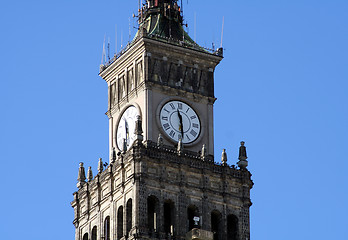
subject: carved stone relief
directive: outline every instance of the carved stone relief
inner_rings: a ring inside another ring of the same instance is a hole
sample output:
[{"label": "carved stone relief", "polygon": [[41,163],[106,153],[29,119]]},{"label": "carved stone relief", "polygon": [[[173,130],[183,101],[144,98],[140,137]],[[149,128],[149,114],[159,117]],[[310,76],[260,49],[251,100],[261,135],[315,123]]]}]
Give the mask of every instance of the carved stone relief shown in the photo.
[{"label": "carved stone relief", "polygon": [[133,75],[133,68],[132,68],[128,70],[128,90],[130,91],[134,90],[135,86],[134,76]]},{"label": "carved stone relief", "polygon": [[211,97],[214,97],[213,75],[209,69],[199,69],[197,65],[193,66],[189,66],[185,65],[181,62],[171,62],[166,59],[162,59],[151,57],[148,58],[149,68],[149,81],[151,81],[163,85],[181,89],[186,91],[200,94]]}]

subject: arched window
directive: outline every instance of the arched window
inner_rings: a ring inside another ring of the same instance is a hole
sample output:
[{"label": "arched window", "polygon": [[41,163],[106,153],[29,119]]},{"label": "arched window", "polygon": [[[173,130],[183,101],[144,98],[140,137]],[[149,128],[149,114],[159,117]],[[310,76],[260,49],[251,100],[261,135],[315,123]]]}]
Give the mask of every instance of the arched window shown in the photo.
[{"label": "arched window", "polygon": [[109,216],[107,217],[106,218],[104,222],[104,236],[105,238],[103,239],[108,240],[110,240],[110,218]]},{"label": "arched window", "polygon": [[121,239],[123,236],[123,206],[121,206],[118,208],[117,215],[117,239]]},{"label": "arched window", "polygon": [[168,200],[164,202],[164,229],[166,234],[169,235],[169,234],[172,235],[174,234],[174,221],[175,223],[174,214],[174,203],[170,200]]},{"label": "arched window", "polygon": [[190,205],[192,206],[189,206],[187,211],[188,223],[189,228],[188,231],[192,230],[194,228],[198,228],[199,226],[199,219],[197,222],[197,220],[199,216],[198,208],[194,205]]},{"label": "arched window", "polygon": [[132,199],[130,199],[127,201],[126,210],[126,231],[127,235],[128,235],[132,228]]},{"label": "arched window", "polygon": [[83,236],[83,240],[88,240],[88,233],[85,233]]},{"label": "arched window", "polygon": [[227,234],[228,240],[237,240],[238,238],[238,219],[234,214],[233,216],[232,214],[227,216]]},{"label": "arched window", "polygon": [[147,202],[148,218],[148,228],[150,233],[158,231],[157,230],[157,221],[159,209],[158,208],[158,202],[159,202],[157,198],[153,196],[149,196]]},{"label": "arched window", "polygon": [[92,239],[90,240],[97,240],[97,226],[94,226],[92,230]]},{"label": "arched window", "polygon": [[220,237],[221,231],[221,215],[219,211],[214,210],[211,214],[211,232],[213,232],[214,236],[213,240],[219,240],[222,238]]}]

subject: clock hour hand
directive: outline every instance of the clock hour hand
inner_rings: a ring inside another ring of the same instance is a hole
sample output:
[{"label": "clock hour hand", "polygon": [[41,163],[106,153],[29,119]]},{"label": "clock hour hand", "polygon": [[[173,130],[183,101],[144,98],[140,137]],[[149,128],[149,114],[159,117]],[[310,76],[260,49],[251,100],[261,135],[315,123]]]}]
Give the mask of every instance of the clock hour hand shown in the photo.
[{"label": "clock hour hand", "polygon": [[177,111],[179,119],[179,123],[180,121],[179,125],[179,129],[181,132],[181,138],[185,137],[184,136],[183,131],[183,125],[182,116],[179,111],[178,109]]}]

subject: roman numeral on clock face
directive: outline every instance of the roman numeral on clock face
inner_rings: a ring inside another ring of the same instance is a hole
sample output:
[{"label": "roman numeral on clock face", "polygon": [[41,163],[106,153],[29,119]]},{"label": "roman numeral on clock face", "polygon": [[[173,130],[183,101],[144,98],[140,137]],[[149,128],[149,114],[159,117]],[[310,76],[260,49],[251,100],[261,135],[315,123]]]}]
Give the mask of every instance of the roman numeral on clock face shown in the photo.
[{"label": "roman numeral on clock face", "polygon": [[175,133],[172,129],[171,132],[169,134],[173,139],[175,137]]},{"label": "roman numeral on clock face", "polygon": [[189,136],[186,134],[186,138],[190,141],[191,140]]},{"label": "roman numeral on clock face", "polygon": [[165,130],[166,131],[170,129],[170,125],[168,123],[164,123],[166,124],[163,124],[163,126]]},{"label": "roman numeral on clock face", "polygon": [[193,137],[196,137],[197,136],[197,132],[196,132],[193,130],[191,130],[190,133]]}]

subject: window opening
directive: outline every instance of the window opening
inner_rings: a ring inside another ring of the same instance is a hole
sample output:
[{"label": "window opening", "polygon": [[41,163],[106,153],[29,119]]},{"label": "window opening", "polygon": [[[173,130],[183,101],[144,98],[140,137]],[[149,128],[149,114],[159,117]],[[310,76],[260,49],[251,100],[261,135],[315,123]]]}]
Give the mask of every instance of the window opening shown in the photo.
[{"label": "window opening", "polygon": [[227,220],[227,235],[229,240],[237,240],[238,238],[238,218],[234,215],[228,215]]},{"label": "window opening", "polygon": [[118,208],[117,215],[117,239],[121,239],[123,236],[123,206],[121,206]]}]

